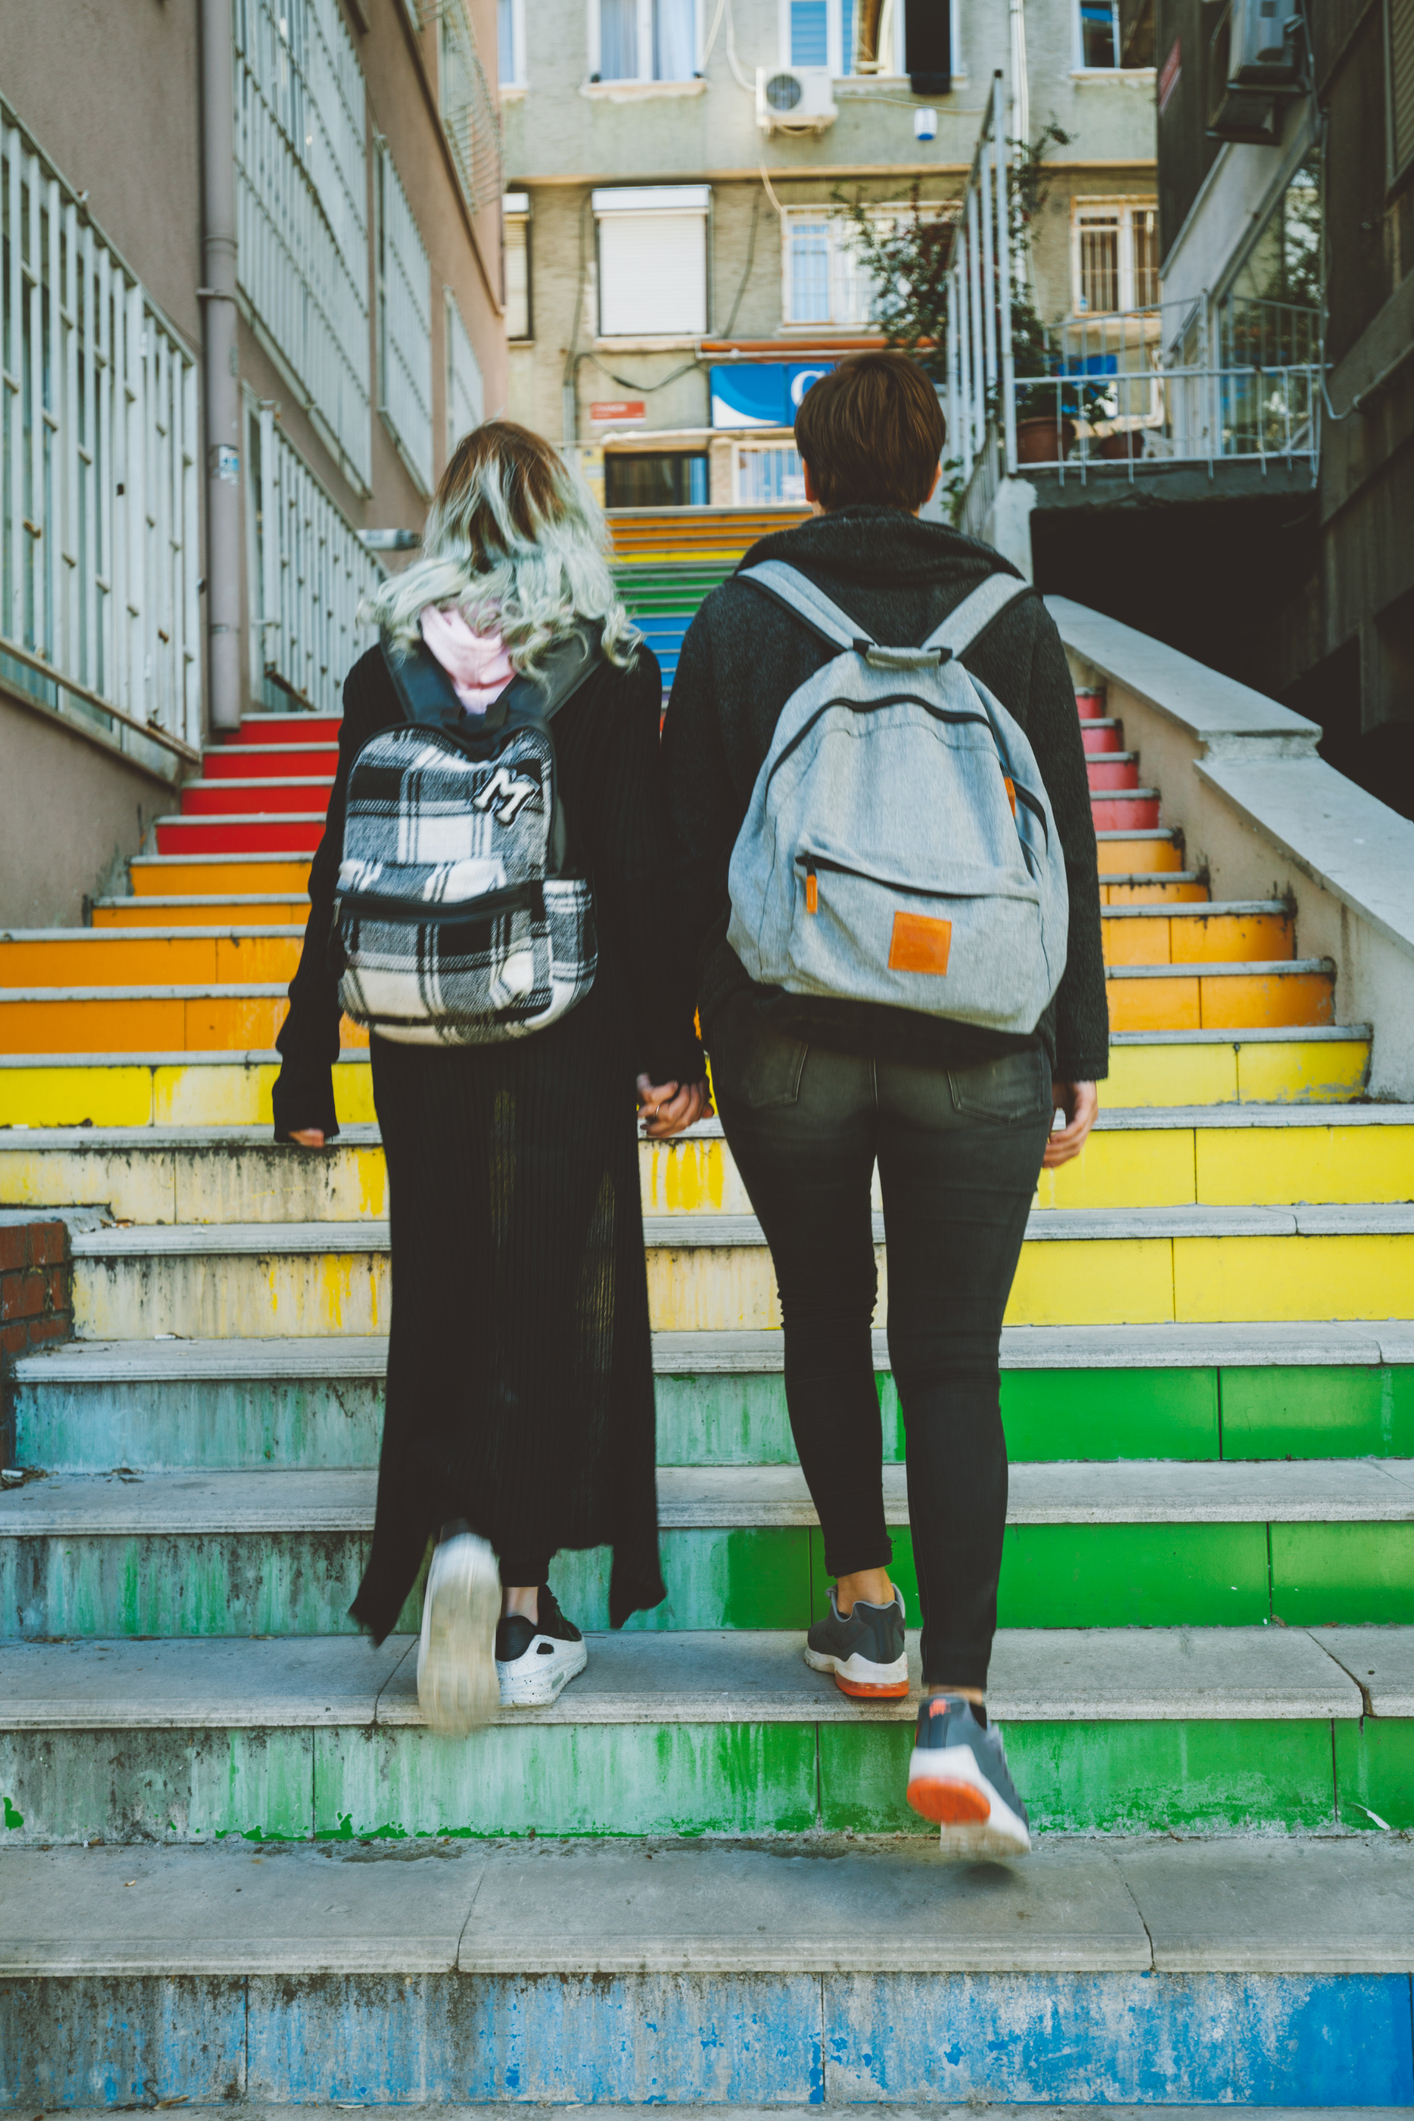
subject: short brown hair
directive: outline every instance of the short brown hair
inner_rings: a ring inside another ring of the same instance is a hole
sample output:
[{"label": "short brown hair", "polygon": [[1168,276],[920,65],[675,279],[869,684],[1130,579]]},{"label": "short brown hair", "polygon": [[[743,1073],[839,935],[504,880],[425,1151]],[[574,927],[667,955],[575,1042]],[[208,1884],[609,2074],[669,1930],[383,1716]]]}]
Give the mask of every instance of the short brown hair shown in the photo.
[{"label": "short brown hair", "polygon": [[803,396],[794,426],[797,449],[809,468],[820,502],[828,510],[859,502],[917,510],[929,496],[947,431],[936,391],[920,366],[901,352],[862,353],[847,359],[813,385]]}]

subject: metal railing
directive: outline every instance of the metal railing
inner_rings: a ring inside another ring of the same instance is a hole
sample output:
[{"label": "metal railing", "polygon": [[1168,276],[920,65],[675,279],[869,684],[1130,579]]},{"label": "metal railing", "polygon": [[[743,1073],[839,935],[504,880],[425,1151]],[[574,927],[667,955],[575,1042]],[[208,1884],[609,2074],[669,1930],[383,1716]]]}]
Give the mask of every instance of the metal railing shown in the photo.
[{"label": "metal railing", "polygon": [[377,141],[379,408],[413,477],[425,495],[433,489],[431,278],[428,255],[386,141]]},{"label": "metal railing", "polygon": [[409,11],[419,28],[437,24],[440,116],[468,208],[475,215],[500,198],[504,188],[500,118],[497,98],[482,66],[464,0],[407,0]]},{"label": "metal railing", "polygon": [[308,399],[311,414],[357,484],[368,490],[371,474],[368,247],[365,97],[358,56],[333,0],[235,0],[238,287],[251,315]]},{"label": "metal railing", "polygon": [[1007,464],[1015,460],[1014,403],[1009,386],[1013,375],[1012,300],[1014,289],[1014,251],[1005,131],[1007,104],[1000,75],[993,80],[961,208],[949,282],[946,360],[946,416],[951,444],[968,472],[984,453],[988,424],[1000,405]]},{"label": "metal railing", "polygon": [[247,458],[249,468],[248,511],[252,597],[252,674],[263,673],[266,704],[273,707],[294,705],[326,713],[340,712],[343,680],[354,661],[376,640],[376,630],[358,623],[358,605],[383,579],[383,571],[279,428],[271,405],[251,406]]},{"label": "metal railing", "polygon": [[481,424],[484,418],[485,393],[482,372],[453,291],[446,287],[444,294],[446,325],[446,365],[447,453],[448,457],[463,436]]},{"label": "metal railing", "polygon": [[4,356],[0,433],[0,667],[10,683],[72,720],[99,731],[143,764],[170,774],[172,757],[197,757],[202,733],[198,515],[200,443],[196,358],[89,218],[80,201],[8,108],[0,101],[0,209],[3,213],[4,263],[0,278],[0,355]]}]

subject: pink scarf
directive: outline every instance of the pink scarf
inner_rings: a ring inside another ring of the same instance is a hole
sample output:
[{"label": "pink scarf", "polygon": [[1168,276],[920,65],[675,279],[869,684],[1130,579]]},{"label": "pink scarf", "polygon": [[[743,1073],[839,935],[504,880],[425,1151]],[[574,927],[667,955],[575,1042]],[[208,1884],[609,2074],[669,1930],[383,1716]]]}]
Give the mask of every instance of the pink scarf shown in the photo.
[{"label": "pink scarf", "polygon": [[447,673],[467,713],[482,714],[510,682],[514,674],[499,630],[483,633],[474,630],[456,607],[448,609],[427,605],[420,614],[421,633],[428,649]]}]

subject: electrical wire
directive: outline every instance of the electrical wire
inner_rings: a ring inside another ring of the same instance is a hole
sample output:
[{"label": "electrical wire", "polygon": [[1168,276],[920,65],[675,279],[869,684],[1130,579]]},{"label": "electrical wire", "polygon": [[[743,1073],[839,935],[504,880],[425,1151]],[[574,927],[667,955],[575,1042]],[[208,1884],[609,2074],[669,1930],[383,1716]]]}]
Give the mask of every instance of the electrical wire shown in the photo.
[{"label": "electrical wire", "polygon": [[753,266],[760,206],[760,193],[754,192],[752,196],[752,213],[744,268],[728,320],[720,335],[724,339],[729,339],[752,271]]}]

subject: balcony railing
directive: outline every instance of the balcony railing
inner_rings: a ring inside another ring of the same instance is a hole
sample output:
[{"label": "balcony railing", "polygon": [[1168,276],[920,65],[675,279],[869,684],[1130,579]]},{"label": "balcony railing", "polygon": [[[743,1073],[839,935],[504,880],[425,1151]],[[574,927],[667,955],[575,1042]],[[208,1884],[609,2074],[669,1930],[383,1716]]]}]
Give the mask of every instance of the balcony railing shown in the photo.
[{"label": "balcony railing", "polygon": [[198,519],[199,423],[196,358],[88,217],[80,201],[8,108],[0,101],[0,210],[3,214],[4,267],[0,280],[0,668],[9,682],[69,719],[101,732],[137,760],[167,775],[176,759],[197,757],[202,735]]}]

